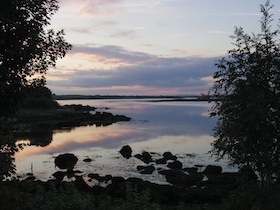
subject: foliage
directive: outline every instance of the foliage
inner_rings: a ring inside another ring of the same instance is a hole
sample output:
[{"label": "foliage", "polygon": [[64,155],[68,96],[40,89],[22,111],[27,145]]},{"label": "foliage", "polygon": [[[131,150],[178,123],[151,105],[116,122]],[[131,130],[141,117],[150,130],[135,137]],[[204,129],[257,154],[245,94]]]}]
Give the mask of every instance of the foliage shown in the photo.
[{"label": "foliage", "polygon": [[107,196],[99,203],[99,207],[98,209],[102,210],[106,210],[113,206],[115,210],[138,210],[136,209],[155,210],[160,209],[158,204],[153,203],[150,199],[150,193],[148,190],[140,191],[136,185],[132,185],[132,184],[128,182],[125,186],[125,198],[114,199],[111,197]]},{"label": "foliage", "polygon": [[24,92],[25,97],[20,104],[20,108],[32,110],[30,109],[51,109],[58,108],[59,106],[57,102],[52,99],[52,94],[50,90],[46,87],[28,87],[30,88],[26,88]]},{"label": "foliage", "polygon": [[57,186],[53,183],[44,184],[33,182],[19,182],[9,182],[11,183],[2,184],[0,195],[0,209],[20,209],[39,210],[54,210],[79,209],[83,210],[88,209],[93,209],[93,203],[94,199],[93,196],[79,192],[76,187],[72,183],[68,183],[64,185]]},{"label": "foliage", "polygon": [[15,144],[13,131],[14,127],[14,119],[8,119],[3,117],[1,118],[0,119],[0,182],[7,177],[8,177],[15,173],[16,169],[14,163],[14,154],[20,149],[22,145],[17,145]]},{"label": "foliage", "polygon": [[235,47],[228,52],[228,57],[220,60],[216,65],[219,69],[214,75],[216,81],[213,87],[213,95],[220,100],[216,102],[212,109],[212,115],[219,115],[218,122],[214,130],[214,136],[216,139],[213,144],[213,148],[212,153],[221,158],[227,155],[231,160],[232,164],[252,166],[251,167],[259,172],[262,180],[270,180],[273,174],[278,176],[280,168],[280,81],[280,45],[279,38],[280,30],[271,30],[273,19],[269,11],[273,8],[268,0],[265,5],[261,5],[261,33],[249,35],[245,33],[241,27],[236,29],[232,37],[235,41]]},{"label": "foliage", "polygon": [[280,187],[279,185],[275,185],[267,186],[261,188],[255,183],[248,183],[246,184],[241,186],[237,189],[229,194],[231,195],[225,199],[223,203],[222,209],[232,210],[241,209],[261,209],[278,210],[280,205]]},{"label": "foliage", "polygon": [[0,99],[0,116],[8,116],[16,111],[18,104],[21,99],[25,88],[43,86],[45,83],[45,75],[49,66],[55,66],[57,59],[64,57],[67,51],[71,49],[71,45],[64,40],[64,34],[63,30],[56,32],[50,29],[46,29],[50,24],[50,20],[52,16],[58,9],[58,0],[2,0],[0,4],[1,9],[0,14]]}]

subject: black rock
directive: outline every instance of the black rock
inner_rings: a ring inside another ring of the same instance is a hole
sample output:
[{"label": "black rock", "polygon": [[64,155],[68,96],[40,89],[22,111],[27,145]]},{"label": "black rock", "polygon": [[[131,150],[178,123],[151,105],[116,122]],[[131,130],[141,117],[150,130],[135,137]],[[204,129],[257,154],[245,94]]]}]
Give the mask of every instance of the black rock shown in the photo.
[{"label": "black rock", "polygon": [[142,161],[145,163],[149,163],[153,161],[151,156],[150,153],[146,152],[143,152],[142,155]]},{"label": "black rock", "polygon": [[71,170],[73,169],[78,160],[78,158],[73,154],[67,153],[59,155],[55,159],[55,164],[58,168],[62,169],[66,169]]},{"label": "black rock", "polygon": [[131,147],[128,145],[126,145],[122,147],[120,151],[120,153],[123,157],[128,159],[129,158],[131,157],[132,151]]},{"label": "black rock", "polygon": [[222,172],[222,168],[221,166],[207,165],[203,172],[205,174],[220,174]]},{"label": "black rock", "polygon": [[61,181],[63,180],[64,176],[68,175],[67,174],[66,172],[58,171],[54,173],[53,176],[54,176],[56,180]]},{"label": "black rock", "polygon": [[168,160],[174,155],[170,152],[164,152],[163,155],[164,159]]},{"label": "black rock", "polygon": [[170,152],[164,152],[163,154],[163,158],[166,160],[177,160],[177,157]]},{"label": "black rock", "polygon": [[189,187],[195,185],[200,182],[203,178],[203,175],[199,173],[188,175],[184,173],[180,170],[161,170],[163,171],[159,171],[159,174],[165,175],[167,182],[168,182],[174,185],[182,187]]},{"label": "black rock", "polygon": [[137,170],[142,174],[151,174],[155,171],[155,167],[153,166],[137,166]]},{"label": "black rock", "polygon": [[91,162],[93,160],[91,158],[87,158],[82,161],[86,162]]},{"label": "black rock", "polygon": [[171,168],[172,169],[182,169],[183,164],[179,161],[175,160],[174,162],[168,163],[167,167]]},{"label": "black rock", "polygon": [[166,164],[167,160],[166,162],[166,159],[162,158],[160,159],[158,159],[156,160],[156,164]]},{"label": "black rock", "polygon": [[147,163],[153,162],[152,157],[149,152],[145,152],[145,151],[141,154],[137,154],[133,157],[135,157],[139,159],[145,163],[146,163],[149,164]]},{"label": "black rock", "polygon": [[136,158],[142,160],[142,155],[141,154],[137,154],[133,156]]},{"label": "black rock", "polygon": [[184,168],[181,170],[188,172],[190,174],[192,174],[197,173],[198,169],[199,168],[194,167],[190,167],[188,168]]}]

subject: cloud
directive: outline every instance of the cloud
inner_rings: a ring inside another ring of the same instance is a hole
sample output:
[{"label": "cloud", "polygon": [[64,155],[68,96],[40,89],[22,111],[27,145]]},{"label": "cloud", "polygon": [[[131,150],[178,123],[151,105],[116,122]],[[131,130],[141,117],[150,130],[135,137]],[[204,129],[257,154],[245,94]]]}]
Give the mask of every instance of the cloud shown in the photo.
[{"label": "cloud", "polygon": [[121,30],[117,32],[110,35],[110,37],[116,37],[116,38],[120,37],[124,37],[132,39],[136,37],[136,31],[132,29],[124,29],[126,30]]},{"label": "cloud", "polygon": [[48,75],[48,85],[54,89],[58,89],[63,90],[68,89],[84,91],[97,90],[111,92],[118,89],[128,93],[130,90],[132,95],[137,89],[147,90],[146,95],[155,94],[151,91],[176,93],[183,92],[194,92],[199,93],[207,91],[211,82],[210,78],[213,74],[215,70],[214,63],[219,58],[188,57],[190,58],[162,57],[155,56],[145,53],[129,51],[121,47],[112,45],[107,46],[94,47],[78,46],[74,46],[72,55],[96,56],[105,61],[113,60],[117,63],[126,63],[126,65],[117,65],[113,68],[103,70],[99,68],[75,68],[70,71],[65,71],[58,66],[58,71],[51,71]]},{"label": "cloud", "polygon": [[72,16],[79,17],[94,18],[107,17],[116,15],[124,13],[123,0],[85,0],[81,1],[69,0],[60,0],[59,2],[60,8],[60,10],[67,13],[68,14],[72,14]]},{"label": "cloud", "polygon": [[208,31],[205,33],[212,34],[229,34],[229,33],[225,31],[215,30],[210,30],[212,31]]}]

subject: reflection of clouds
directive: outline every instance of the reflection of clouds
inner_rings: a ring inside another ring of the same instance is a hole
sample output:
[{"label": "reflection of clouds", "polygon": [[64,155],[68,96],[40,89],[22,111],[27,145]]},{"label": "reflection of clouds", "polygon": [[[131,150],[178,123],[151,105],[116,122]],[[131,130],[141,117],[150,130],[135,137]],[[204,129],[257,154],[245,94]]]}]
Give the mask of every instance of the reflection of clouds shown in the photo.
[{"label": "reflection of clouds", "polygon": [[[48,154],[61,153],[79,150],[87,150],[91,148],[99,148],[119,150],[124,144],[144,144],[149,146],[154,142],[161,144],[168,150],[168,144],[177,144],[179,148],[184,145],[189,147],[191,141],[193,149],[196,145],[205,144],[210,145],[205,140],[207,136],[212,139],[210,136],[216,120],[202,115],[210,108],[202,103],[197,106],[188,104],[187,106],[178,106],[172,102],[163,104],[150,102],[145,104],[145,102],[123,102],[120,100],[106,100],[103,105],[110,104],[113,108],[109,110],[114,114],[123,114],[133,118],[132,122],[119,123],[104,127],[89,126],[76,128],[70,131],[54,131],[53,140],[51,144],[45,147],[29,147],[18,153],[19,157],[43,154]],[[88,104],[88,100],[84,102]],[[67,102],[71,103],[72,101]]]}]

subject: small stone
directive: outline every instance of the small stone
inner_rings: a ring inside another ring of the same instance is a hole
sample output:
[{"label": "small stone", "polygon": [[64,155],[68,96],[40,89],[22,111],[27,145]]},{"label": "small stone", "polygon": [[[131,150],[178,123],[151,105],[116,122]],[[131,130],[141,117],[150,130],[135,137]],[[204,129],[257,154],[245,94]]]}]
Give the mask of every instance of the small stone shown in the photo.
[{"label": "small stone", "polygon": [[183,164],[179,161],[176,160],[176,161],[169,163],[168,163],[167,167],[168,167],[172,169],[182,169]]},{"label": "small stone", "polygon": [[132,151],[131,147],[128,145],[126,145],[122,147],[120,151],[119,151],[122,156],[127,159],[129,159],[131,157]]}]

